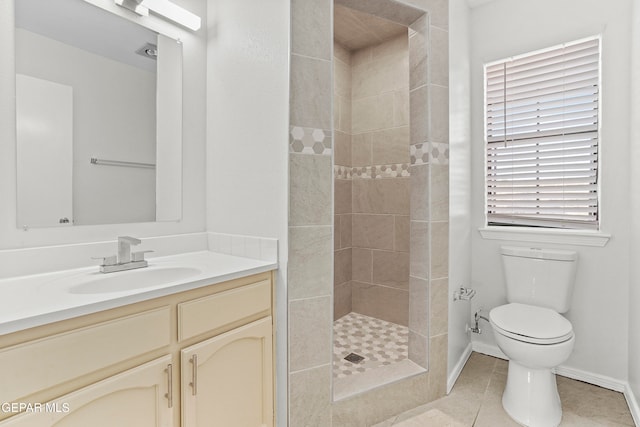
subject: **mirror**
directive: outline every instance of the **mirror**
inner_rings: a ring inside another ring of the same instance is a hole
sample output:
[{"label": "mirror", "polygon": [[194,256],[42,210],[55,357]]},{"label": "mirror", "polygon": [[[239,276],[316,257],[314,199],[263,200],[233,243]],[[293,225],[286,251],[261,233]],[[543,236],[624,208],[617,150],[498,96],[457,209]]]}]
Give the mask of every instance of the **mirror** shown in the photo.
[{"label": "mirror", "polygon": [[107,9],[115,7],[109,0],[15,0],[17,171],[17,226],[21,228],[164,221],[175,221],[181,219],[182,131],[182,48],[180,42],[153,31]]}]

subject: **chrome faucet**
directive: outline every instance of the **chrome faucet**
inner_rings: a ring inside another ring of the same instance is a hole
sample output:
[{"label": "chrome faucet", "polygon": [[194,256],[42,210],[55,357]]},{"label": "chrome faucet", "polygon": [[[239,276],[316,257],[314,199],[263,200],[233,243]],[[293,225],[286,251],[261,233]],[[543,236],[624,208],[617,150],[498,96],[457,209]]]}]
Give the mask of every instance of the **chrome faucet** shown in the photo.
[{"label": "chrome faucet", "polygon": [[131,246],[137,245],[141,243],[141,240],[130,236],[118,236],[118,249],[117,256],[114,255],[106,257],[94,258],[95,259],[101,259],[100,272],[105,273],[115,272],[147,267],[148,263],[144,258],[145,253],[154,252],[150,250],[131,253]]},{"label": "chrome faucet", "polygon": [[140,244],[141,240],[133,237],[127,236],[118,236],[118,264],[125,264],[131,262],[131,246]]}]

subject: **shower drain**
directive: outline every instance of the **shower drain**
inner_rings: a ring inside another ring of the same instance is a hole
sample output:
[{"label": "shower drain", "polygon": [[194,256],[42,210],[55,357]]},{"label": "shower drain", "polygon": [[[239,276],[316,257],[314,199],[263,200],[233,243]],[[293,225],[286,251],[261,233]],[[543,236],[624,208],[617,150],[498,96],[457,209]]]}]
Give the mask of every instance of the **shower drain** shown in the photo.
[{"label": "shower drain", "polygon": [[346,360],[355,364],[358,364],[365,360],[365,358],[355,353],[351,353],[345,357],[343,358]]}]

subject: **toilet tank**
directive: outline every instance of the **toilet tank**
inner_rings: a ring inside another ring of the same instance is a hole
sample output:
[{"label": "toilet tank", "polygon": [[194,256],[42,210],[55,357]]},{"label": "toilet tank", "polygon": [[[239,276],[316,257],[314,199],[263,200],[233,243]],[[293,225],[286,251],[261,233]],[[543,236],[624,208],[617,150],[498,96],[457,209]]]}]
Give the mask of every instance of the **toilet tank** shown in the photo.
[{"label": "toilet tank", "polygon": [[571,304],[577,261],[577,253],[573,251],[552,249],[518,247],[510,246],[502,246],[501,251],[507,291],[507,300],[511,303],[520,303],[550,308],[560,313],[568,311]]}]

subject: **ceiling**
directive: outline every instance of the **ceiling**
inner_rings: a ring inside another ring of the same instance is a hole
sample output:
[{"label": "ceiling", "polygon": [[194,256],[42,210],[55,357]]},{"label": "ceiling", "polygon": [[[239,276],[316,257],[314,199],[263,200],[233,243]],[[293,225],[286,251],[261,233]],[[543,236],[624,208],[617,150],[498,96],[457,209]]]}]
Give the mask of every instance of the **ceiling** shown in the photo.
[{"label": "ceiling", "polygon": [[383,42],[402,34],[407,34],[407,27],[378,17],[348,8],[338,4],[334,4],[334,40],[348,50],[352,51],[360,49]]},{"label": "ceiling", "polygon": [[107,11],[81,0],[20,0],[15,2],[16,27],[24,29],[75,47],[118,61],[144,69],[151,72],[155,72],[156,65],[155,61],[136,54],[135,51],[147,43],[157,44],[157,35],[152,31]]}]

